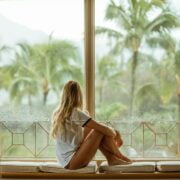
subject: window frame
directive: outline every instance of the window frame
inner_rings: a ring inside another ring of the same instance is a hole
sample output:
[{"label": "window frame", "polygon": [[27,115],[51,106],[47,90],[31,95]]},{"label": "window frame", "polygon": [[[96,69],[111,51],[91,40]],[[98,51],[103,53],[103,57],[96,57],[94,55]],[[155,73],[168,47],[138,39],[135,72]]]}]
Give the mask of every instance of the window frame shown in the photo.
[{"label": "window frame", "polygon": [[[86,107],[90,114],[92,118],[95,118],[95,0],[84,0],[84,10],[85,14],[84,15],[85,31],[84,36],[85,34],[85,44],[84,48],[85,56],[85,91]],[[167,160],[165,161],[174,160],[179,160],[180,158],[180,142],[178,145],[178,152],[176,157],[160,158],[134,158],[141,161],[150,161]]]},{"label": "window frame", "polygon": [[95,118],[95,0],[84,0],[84,18],[85,30],[84,28],[85,34],[84,32],[85,38],[85,44],[84,48],[85,56],[85,94],[86,104],[86,108],[89,112],[92,118]]},{"label": "window frame", "polygon": [[[84,76],[85,82],[85,96],[86,108],[89,112],[92,118],[95,118],[95,0],[84,0],[84,64],[85,72]],[[178,159],[180,158],[180,154],[178,154],[176,158],[166,158],[168,159],[162,158],[152,158],[154,159],[148,158],[136,158],[136,159],[141,161],[146,160],[155,160],[153,161],[162,160],[173,160]],[[49,159],[42,159],[42,161],[52,161]],[[33,161],[40,161],[38,160],[30,160]],[[24,160],[20,160],[22,161],[26,161],[26,159]],[[10,157],[8,160],[11,159]]]}]

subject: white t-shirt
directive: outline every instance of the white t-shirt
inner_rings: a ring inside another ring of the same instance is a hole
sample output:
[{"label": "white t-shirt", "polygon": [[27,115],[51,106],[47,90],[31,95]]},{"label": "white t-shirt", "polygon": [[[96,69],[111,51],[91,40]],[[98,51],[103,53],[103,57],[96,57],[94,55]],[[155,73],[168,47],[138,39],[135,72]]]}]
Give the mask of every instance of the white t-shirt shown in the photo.
[{"label": "white t-shirt", "polygon": [[90,119],[92,118],[83,112],[76,109],[74,109],[71,114],[70,118],[65,121],[64,130],[56,139],[56,152],[57,158],[61,166],[65,167],[70,161],[72,157],[78,148],[81,143],[83,139],[83,126],[85,126]]}]

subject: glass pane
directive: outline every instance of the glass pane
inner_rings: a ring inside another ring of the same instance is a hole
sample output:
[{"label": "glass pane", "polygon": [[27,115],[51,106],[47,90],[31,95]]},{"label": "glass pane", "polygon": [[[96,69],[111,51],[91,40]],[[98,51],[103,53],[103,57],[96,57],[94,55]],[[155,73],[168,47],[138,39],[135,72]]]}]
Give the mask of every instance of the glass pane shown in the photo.
[{"label": "glass pane", "polygon": [[180,7],[180,2],[175,0],[171,1],[149,1],[143,0],[137,1],[115,0],[95,0],[96,45],[96,96],[95,100],[96,112],[96,120],[106,122],[110,122],[115,128],[119,130],[122,135],[124,143],[121,149],[125,154],[131,157],[177,157],[180,149],[180,83],[180,29],[178,26]]},{"label": "glass pane", "polygon": [[84,64],[83,60],[84,54],[83,50],[84,42],[84,1],[82,0],[21,0],[5,0],[0,2],[0,22],[1,26],[0,31],[0,137],[0,154],[1,158],[44,158],[55,158],[54,142],[49,137],[50,123],[52,112],[59,102],[61,90],[65,82],[71,79],[76,80],[83,86]]}]

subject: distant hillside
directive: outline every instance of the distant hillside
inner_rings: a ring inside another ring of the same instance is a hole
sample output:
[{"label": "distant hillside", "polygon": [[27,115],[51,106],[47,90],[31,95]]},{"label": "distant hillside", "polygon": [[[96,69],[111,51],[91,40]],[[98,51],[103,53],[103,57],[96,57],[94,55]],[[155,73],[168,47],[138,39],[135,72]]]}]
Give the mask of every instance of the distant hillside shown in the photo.
[{"label": "distant hillside", "polygon": [[48,35],[41,31],[38,31],[32,30],[22,25],[12,21],[0,14],[0,45],[7,45],[11,46],[19,42],[26,41],[29,43],[34,43],[43,42],[48,40]]}]

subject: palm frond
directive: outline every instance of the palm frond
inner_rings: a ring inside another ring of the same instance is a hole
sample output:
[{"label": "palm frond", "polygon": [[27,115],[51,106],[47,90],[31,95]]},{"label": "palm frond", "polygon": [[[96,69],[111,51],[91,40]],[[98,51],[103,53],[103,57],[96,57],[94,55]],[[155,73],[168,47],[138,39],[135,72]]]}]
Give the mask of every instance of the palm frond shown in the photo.
[{"label": "palm frond", "polygon": [[104,27],[98,27],[97,25],[96,30],[97,31],[95,31],[97,35],[102,34],[107,34],[108,37],[113,37],[119,39],[117,38],[122,38],[123,36],[124,35],[120,32],[110,28]]},{"label": "palm frond", "polygon": [[174,52],[176,48],[176,41],[171,37],[169,33],[167,33],[163,35],[161,33],[159,36],[149,37],[146,42],[147,42],[149,46],[154,48],[159,47],[163,48],[165,50],[170,52]]},{"label": "palm frond", "polygon": [[106,10],[106,12],[105,19],[110,20],[115,20],[117,22],[118,26],[119,24],[123,24],[123,25],[126,29],[130,29],[132,26],[131,21],[126,10],[124,10],[124,9],[121,5],[117,5],[114,1],[111,1]]},{"label": "palm frond", "polygon": [[116,55],[120,55],[126,47],[126,46],[123,39],[122,40],[117,42],[113,45],[112,49],[110,49],[109,54]]},{"label": "palm frond", "polygon": [[146,29],[144,30],[148,32],[155,31],[160,32],[163,28],[168,29],[176,27],[180,26],[179,25],[179,21],[177,17],[170,12],[168,11],[164,12],[163,12],[159,15],[152,21],[146,25],[144,29]]}]

